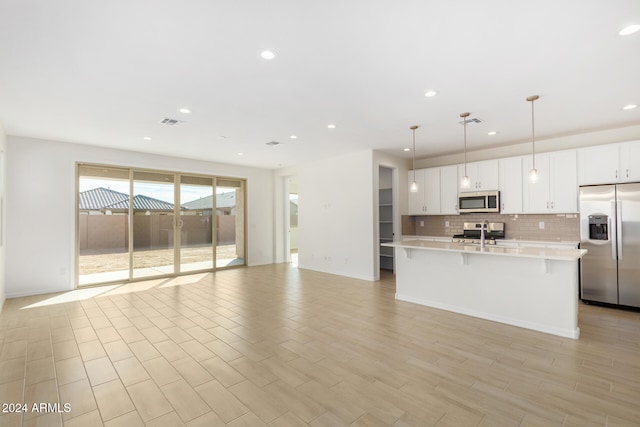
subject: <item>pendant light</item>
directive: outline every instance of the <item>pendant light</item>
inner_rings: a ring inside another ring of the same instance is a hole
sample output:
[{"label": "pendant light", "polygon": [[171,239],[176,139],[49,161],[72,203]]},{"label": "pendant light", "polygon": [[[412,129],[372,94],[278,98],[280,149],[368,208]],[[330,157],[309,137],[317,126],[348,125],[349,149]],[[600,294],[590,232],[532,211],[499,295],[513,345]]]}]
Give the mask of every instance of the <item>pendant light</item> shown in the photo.
[{"label": "pendant light", "polygon": [[460,116],[463,120],[464,136],[464,175],[462,178],[461,188],[470,188],[470,182],[469,178],[467,174],[467,137],[466,132],[467,118],[470,114],[469,112],[465,112],[460,114]]},{"label": "pendant light", "polygon": [[410,192],[416,192],[418,191],[418,187],[415,176],[415,132],[418,127],[417,125],[414,125],[409,128],[412,130],[413,134],[413,181],[410,187]]},{"label": "pendant light", "polygon": [[539,95],[534,95],[526,98],[527,102],[531,102],[531,112],[532,134],[532,169],[530,170],[529,177],[530,182],[533,183],[537,182],[538,178],[538,174],[537,170],[535,166],[535,132],[534,109],[534,102],[539,99]]}]

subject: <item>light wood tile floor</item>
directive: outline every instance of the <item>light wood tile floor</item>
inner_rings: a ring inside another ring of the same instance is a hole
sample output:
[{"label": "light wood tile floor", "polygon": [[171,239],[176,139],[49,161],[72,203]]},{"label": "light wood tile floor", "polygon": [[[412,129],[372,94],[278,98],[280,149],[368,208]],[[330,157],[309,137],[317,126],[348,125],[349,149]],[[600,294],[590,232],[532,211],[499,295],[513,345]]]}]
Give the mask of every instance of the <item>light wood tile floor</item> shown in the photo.
[{"label": "light wood tile floor", "polygon": [[[580,305],[580,340],[570,340],[394,300],[393,275],[374,283],[299,269],[280,264],[129,284],[8,300],[0,317],[0,404],[27,404],[27,412],[0,413],[0,426],[127,426],[341,426],[640,426],[640,313]],[[33,403],[68,404],[70,411],[53,407],[33,412]]]}]

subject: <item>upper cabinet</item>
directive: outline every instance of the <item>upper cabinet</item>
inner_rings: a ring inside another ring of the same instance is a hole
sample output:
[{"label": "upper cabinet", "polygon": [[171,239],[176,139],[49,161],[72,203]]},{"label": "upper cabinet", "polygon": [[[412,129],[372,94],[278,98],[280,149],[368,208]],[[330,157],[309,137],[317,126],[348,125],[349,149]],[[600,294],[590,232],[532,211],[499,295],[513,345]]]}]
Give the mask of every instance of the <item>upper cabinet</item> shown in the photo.
[{"label": "upper cabinet", "polygon": [[438,168],[440,169],[440,188],[441,210],[441,214],[449,214],[453,215],[458,214],[458,167],[455,165]]},{"label": "upper cabinet", "polygon": [[537,154],[535,158],[535,165],[538,172],[538,181],[532,184],[529,179],[529,172],[532,168],[532,156],[523,157],[522,181],[523,187],[523,213],[573,213],[578,212],[578,191],[576,150],[571,150]]},{"label": "upper cabinet", "polygon": [[[468,192],[492,190],[498,190],[499,186],[499,164],[498,160],[489,160],[485,161],[467,163],[466,169],[470,182],[470,186],[467,188],[460,187],[459,192]],[[465,171],[464,165],[459,165],[458,173],[461,179],[464,175]]]},{"label": "upper cabinet", "polygon": [[522,165],[523,161],[523,157],[512,157],[510,158],[504,158],[499,160],[499,182],[501,209],[501,213],[506,214],[519,214],[523,213],[523,190],[522,186],[523,180]]},{"label": "upper cabinet", "polygon": [[606,184],[623,182],[640,181],[640,141],[611,144],[584,148],[578,150],[579,174],[579,185]]},{"label": "upper cabinet", "polygon": [[640,141],[633,141],[619,144],[620,146],[620,174],[623,182],[636,182],[640,181]]},{"label": "upper cabinet", "polygon": [[619,144],[608,145],[583,148],[578,150],[579,174],[579,185],[602,184],[619,182],[620,163]]},{"label": "upper cabinet", "polygon": [[[409,215],[423,215],[440,214],[440,173],[439,168],[430,168],[426,169],[419,169],[408,171],[409,197]],[[418,192],[411,192],[410,187],[414,179],[415,172],[415,180],[418,186]]]},{"label": "upper cabinet", "polygon": [[[415,179],[418,185],[418,192],[413,192],[409,191],[409,215],[425,215],[458,214],[457,206],[458,184],[458,169],[456,165],[451,166],[439,167],[415,170]],[[408,174],[409,187],[413,181],[414,173],[412,169]]]}]

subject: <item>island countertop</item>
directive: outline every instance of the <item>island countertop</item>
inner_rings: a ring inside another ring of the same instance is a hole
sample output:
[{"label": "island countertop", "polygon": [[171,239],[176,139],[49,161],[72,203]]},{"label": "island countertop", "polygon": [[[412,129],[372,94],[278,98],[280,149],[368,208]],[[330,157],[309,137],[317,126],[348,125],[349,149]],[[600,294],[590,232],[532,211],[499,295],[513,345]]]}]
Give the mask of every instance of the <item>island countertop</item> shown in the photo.
[{"label": "island countertop", "polygon": [[479,244],[468,244],[443,241],[415,240],[405,240],[400,242],[395,242],[383,243],[381,246],[402,248],[408,250],[418,249],[423,250],[453,252],[458,252],[464,254],[471,254],[533,258],[550,260],[571,261],[575,261],[579,259],[588,252],[583,249],[575,249],[553,248],[521,246],[515,247],[487,245],[482,249]]}]

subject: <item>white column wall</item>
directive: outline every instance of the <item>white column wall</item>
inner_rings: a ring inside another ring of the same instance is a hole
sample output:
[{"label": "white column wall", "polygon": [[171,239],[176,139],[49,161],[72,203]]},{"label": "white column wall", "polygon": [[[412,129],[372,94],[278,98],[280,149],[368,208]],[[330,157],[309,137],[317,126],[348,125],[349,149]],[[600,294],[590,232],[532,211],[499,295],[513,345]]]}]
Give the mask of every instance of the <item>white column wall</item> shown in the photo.
[{"label": "white column wall", "polygon": [[298,257],[299,267],[308,269],[368,280],[375,280],[374,241],[373,189],[377,187],[377,180],[374,184],[372,151],[362,151],[304,164],[298,166],[299,204],[299,252]]},{"label": "white column wall", "polygon": [[75,162],[94,163],[234,177],[247,179],[247,258],[249,266],[273,263],[273,182],[271,170],[254,168],[89,146],[27,138],[8,136],[7,143],[6,243],[8,250],[6,254],[6,296],[10,297],[70,290],[74,287],[75,233]]},{"label": "white column wall", "polygon": [[285,206],[289,204],[289,194],[286,194],[285,187],[286,189],[285,181],[297,175],[297,167],[290,167],[273,170],[274,190],[274,262],[279,263],[288,262],[287,246],[286,241],[289,237],[288,229],[289,231],[290,219],[286,212]]},{"label": "white column wall", "polygon": [[6,214],[6,169],[7,165],[6,158],[6,135],[1,122],[0,125],[0,312],[1,314],[6,295],[5,285],[6,279],[6,261],[5,263],[6,255],[5,247],[6,235],[6,224],[5,220]]}]

